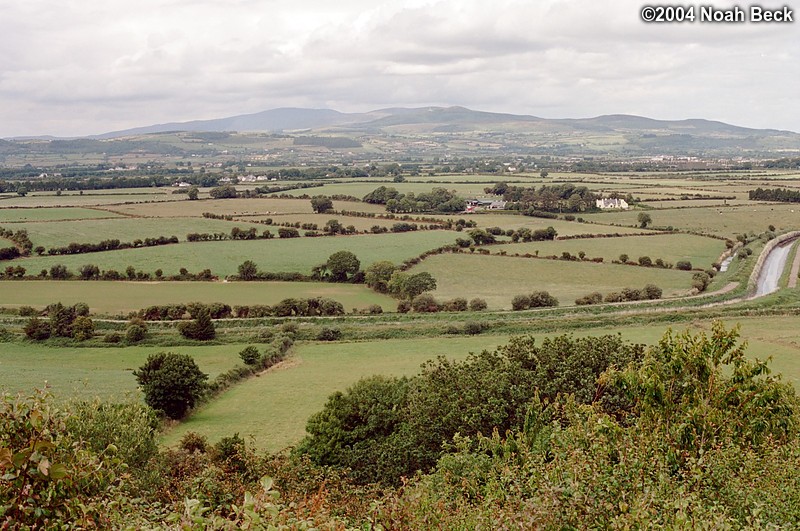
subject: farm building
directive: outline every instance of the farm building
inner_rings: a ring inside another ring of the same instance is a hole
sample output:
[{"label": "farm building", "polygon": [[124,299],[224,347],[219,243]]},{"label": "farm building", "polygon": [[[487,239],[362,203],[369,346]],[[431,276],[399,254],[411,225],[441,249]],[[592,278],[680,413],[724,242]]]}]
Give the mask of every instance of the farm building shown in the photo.
[{"label": "farm building", "polygon": [[505,209],[507,203],[506,201],[502,201],[486,199],[473,199],[467,201],[465,212],[473,212],[479,210],[501,210]]},{"label": "farm building", "polygon": [[628,203],[624,199],[618,198],[604,198],[596,200],[596,204],[597,208],[604,209],[621,209],[625,210],[629,208]]}]

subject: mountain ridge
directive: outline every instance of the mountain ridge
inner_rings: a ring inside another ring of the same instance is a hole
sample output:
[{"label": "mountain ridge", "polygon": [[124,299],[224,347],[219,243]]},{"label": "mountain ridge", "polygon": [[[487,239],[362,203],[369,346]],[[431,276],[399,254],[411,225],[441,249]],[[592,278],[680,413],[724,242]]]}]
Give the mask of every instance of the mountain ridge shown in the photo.
[{"label": "mountain ridge", "polygon": [[662,120],[637,115],[621,114],[602,115],[588,118],[565,118],[549,119],[531,115],[478,111],[458,106],[444,107],[405,107],[384,108],[362,113],[345,113],[333,109],[285,107],[258,112],[214,119],[164,123],[109,132],[86,137],[96,139],[110,139],[130,136],[178,131],[199,132],[281,132],[332,128],[349,130],[374,129],[403,126],[444,125],[479,128],[488,124],[504,124],[517,127],[524,126],[554,128],[601,129],[633,132],[658,130],[699,134],[764,135],[797,135],[794,131],[750,128],[719,121],[697,118],[677,120]]}]

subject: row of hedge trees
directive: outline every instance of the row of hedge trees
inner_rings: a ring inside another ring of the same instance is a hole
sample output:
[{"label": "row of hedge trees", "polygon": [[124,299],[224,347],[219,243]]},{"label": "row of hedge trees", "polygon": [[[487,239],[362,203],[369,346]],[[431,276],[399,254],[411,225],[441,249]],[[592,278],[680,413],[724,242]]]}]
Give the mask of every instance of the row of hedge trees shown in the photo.
[{"label": "row of hedge trees", "polygon": [[430,294],[423,293],[410,300],[403,300],[398,303],[397,310],[400,313],[407,313],[412,310],[417,313],[433,313],[442,311],[449,312],[482,311],[487,308],[487,304],[485,300],[480,298],[473,298],[468,302],[465,298],[459,297],[446,301],[440,302]]},{"label": "row of hedge trees", "polygon": [[[66,246],[58,247],[54,247],[47,250],[47,255],[69,255],[135,248],[158,246],[180,243],[176,235],[168,237],[161,236],[154,238],[136,239],[131,242],[122,242],[117,239],[112,239],[104,240],[98,243],[83,243],[71,242]],[[35,249],[38,255],[44,254],[44,247],[39,246]]]},{"label": "row of hedge trees", "polygon": [[337,301],[323,297],[313,297],[309,298],[286,298],[274,305],[241,305],[233,306],[223,303],[200,303],[153,305],[130,314],[130,318],[137,318],[147,321],[163,321],[184,320],[188,318],[195,319],[204,311],[208,314],[210,319],[247,318],[281,317],[298,316],[339,316],[345,313],[343,305]]},{"label": "row of hedge trees", "polygon": [[47,316],[46,320],[36,316],[30,318],[24,327],[24,333],[29,339],[39,341],[53,337],[73,338],[79,341],[90,339],[94,333],[94,325],[89,316],[89,306],[82,302],[71,306],[66,306],[59,302],[47,306],[42,315]]},{"label": "row of hedge trees", "polygon": [[661,298],[663,293],[662,289],[652,284],[646,284],[643,289],[625,288],[620,292],[614,292],[608,293],[605,297],[599,292],[594,292],[586,295],[575,300],[575,305],[588,305],[599,304],[605,301],[608,303],[646,300],[656,300]]},{"label": "row of hedge trees", "polygon": [[552,307],[558,306],[559,300],[546,291],[537,291],[528,295],[524,294],[516,295],[512,300],[512,310],[517,311],[535,308]]}]

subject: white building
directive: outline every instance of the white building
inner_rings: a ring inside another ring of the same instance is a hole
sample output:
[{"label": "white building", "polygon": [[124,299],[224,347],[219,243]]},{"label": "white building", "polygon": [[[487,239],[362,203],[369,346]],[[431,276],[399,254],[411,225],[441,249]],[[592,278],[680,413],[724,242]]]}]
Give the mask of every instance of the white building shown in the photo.
[{"label": "white building", "polygon": [[614,199],[609,198],[596,199],[596,204],[597,208],[604,209],[620,209],[627,210],[629,207],[628,203],[623,199],[619,198]]}]

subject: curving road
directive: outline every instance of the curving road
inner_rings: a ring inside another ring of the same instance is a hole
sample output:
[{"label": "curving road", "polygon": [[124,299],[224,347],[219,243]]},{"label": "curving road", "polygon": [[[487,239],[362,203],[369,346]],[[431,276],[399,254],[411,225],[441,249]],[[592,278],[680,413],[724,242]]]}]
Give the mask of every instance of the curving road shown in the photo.
[{"label": "curving road", "polygon": [[785,268],[793,244],[795,240],[790,240],[783,244],[774,248],[766,258],[761,272],[757,281],[756,293],[754,294],[753,298],[764,296],[774,292],[778,290],[778,284]]}]

